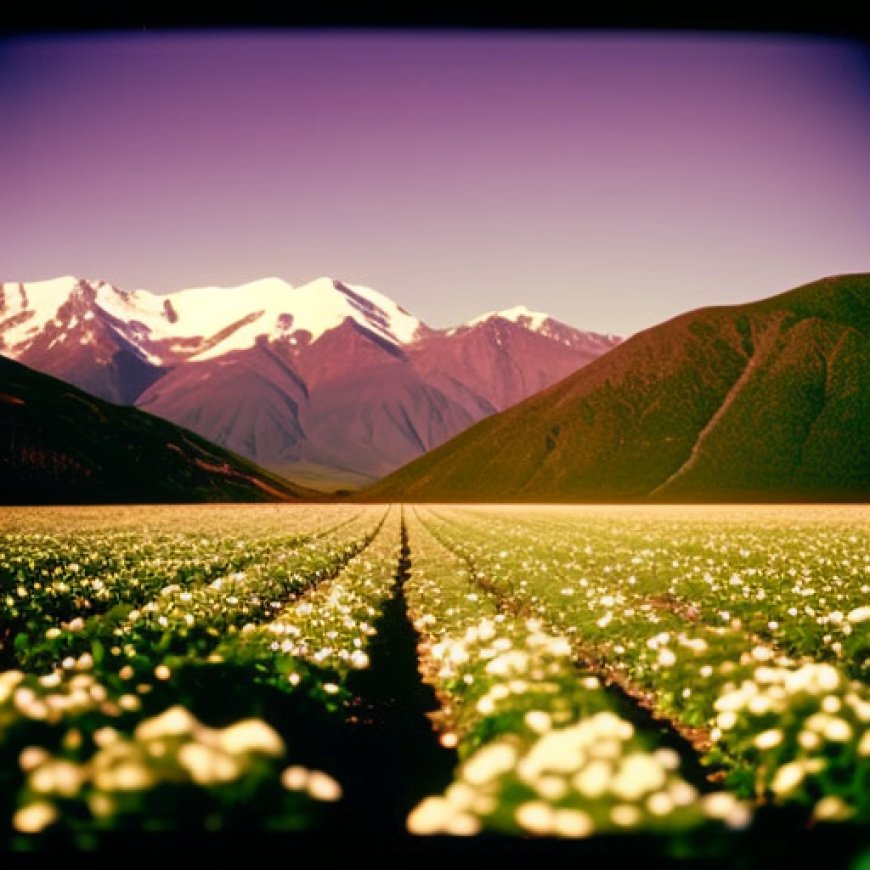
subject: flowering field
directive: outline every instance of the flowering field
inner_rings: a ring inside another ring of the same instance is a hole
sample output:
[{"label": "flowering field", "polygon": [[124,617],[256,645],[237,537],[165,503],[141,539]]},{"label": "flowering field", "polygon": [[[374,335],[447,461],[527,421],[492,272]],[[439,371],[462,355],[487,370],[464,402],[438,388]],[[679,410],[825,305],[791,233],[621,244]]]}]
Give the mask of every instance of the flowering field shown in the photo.
[{"label": "flowering field", "polygon": [[764,838],[768,857],[781,846],[835,836],[860,861],[870,830],[870,513],[862,507],[239,506],[5,509],[0,512],[0,834],[7,849],[94,848],[128,834],[265,832],[309,837],[340,829],[444,845],[471,836],[489,843],[603,844],[665,855],[746,855]]}]

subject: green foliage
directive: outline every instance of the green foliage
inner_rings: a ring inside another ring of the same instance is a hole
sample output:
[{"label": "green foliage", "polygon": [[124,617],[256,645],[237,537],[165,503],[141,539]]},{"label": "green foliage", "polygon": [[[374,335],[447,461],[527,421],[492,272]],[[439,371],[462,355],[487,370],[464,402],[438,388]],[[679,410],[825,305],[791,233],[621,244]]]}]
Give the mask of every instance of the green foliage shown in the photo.
[{"label": "green foliage", "polygon": [[[398,512],[374,508],[332,506],[304,512],[290,508],[229,515],[219,508],[131,508],[95,513],[82,529],[56,532],[58,511],[16,513],[22,524],[0,535],[0,583],[5,591],[5,614],[29,629],[18,632],[13,645],[17,668],[0,673],[0,748],[2,800],[0,810],[12,823],[14,847],[71,845],[78,848],[97,848],[107,835],[128,831],[303,830],[322,823],[327,806],[340,797],[341,789],[328,774],[295,763],[279,730],[264,719],[274,713],[276,694],[303,694],[307,703],[335,716],[351,700],[345,682],[350,672],[367,664],[364,649],[373,621],[393,584],[400,548]],[[277,627],[291,623],[299,646],[291,652],[274,644]],[[329,586],[329,594],[317,597],[320,583]]]},{"label": "green foliage", "polygon": [[317,494],[296,486],[189,431],[134,408],[115,406],[1,356],[0,369],[4,392],[15,397],[19,402],[0,402],[0,491],[6,504],[52,504],[232,501],[321,500]]}]

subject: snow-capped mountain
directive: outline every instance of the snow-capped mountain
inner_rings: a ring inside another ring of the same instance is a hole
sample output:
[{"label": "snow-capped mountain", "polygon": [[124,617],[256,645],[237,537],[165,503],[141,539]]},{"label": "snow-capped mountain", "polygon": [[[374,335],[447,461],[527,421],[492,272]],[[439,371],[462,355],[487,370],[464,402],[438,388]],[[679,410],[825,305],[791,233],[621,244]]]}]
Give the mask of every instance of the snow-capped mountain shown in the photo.
[{"label": "snow-capped mountain", "polygon": [[145,290],[125,291],[103,281],[86,281],[69,276],[30,284],[0,284],[0,346],[8,356],[20,356],[31,349],[41,333],[49,333],[58,345],[73,337],[84,345],[94,340],[100,322],[110,326],[139,351],[143,359],[155,365],[171,365],[182,359],[211,359],[228,352],[253,347],[262,335],[271,340],[287,338],[291,343],[313,341],[348,319],[395,345],[410,343],[421,323],[383,295],[371,289],[322,278],[297,288],[278,278],[267,278],[235,287],[200,287],[160,296]]},{"label": "snow-capped mountain", "polygon": [[603,335],[581,331],[551,318],[548,314],[529,310],[525,305],[519,305],[509,309],[489,312],[471,320],[467,324],[448,330],[448,334],[454,334],[468,328],[497,319],[505,320],[523,327],[529,331],[552,339],[572,348],[586,347],[596,339],[603,341],[609,347],[620,339],[613,334]]},{"label": "snow-capped mountain", "polygon": [[234,287],[199,287],[162,295],[143,290],[126,291],[103,281],[65,277],[41,282],[0,284],[0,353],[117,403],[131,404],[185,426],[268,467],[309,482],[355,486],[377,478],[438,445],[485,416],[505,408],[577,370],[618,343],[616,336],[583,332],[523,306],[487,314],[449,330],[431,329],[384,295],[368,287],[322,278],[297,287],[273,277]]}]

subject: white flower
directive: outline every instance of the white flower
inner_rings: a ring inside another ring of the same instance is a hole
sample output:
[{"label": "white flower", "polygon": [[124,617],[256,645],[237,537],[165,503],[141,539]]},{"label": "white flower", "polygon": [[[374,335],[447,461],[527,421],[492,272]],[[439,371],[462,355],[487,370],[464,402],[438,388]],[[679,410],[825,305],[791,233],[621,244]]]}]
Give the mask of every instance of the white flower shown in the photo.
[{"label": "white flower", "polygon": [[356,669],[364,669],[368,667],[370,662],[369,657],[365,651],[357,649],[350,655],[350,665]]},{"label": "white flower", "polygon": [[220,750],[195,742],[190,742],[182,746],[178,754],[179,763],[187,770],[194,782],[201,785],[208,785],[228,782],[236,779],[241,774],[241,767],[233,757]]},{"label": "white flower", "polygon": [[159,715],[142,721],[136,728],[134,732],[136,739],[145,741],[162,737],[177,736],[188,734],[198,728],[200,724],[197,720],[187,709],[180,705],[174,705]]},{"label": "white flower", "polygon": [[487,745],[478,750],[464,765],[462,769],[462,776],[464,780],[474,785],[482,785],[514,767],[517,759],[517,750],[510,744],[502,742]]},{"label": "white flower", "polygon": [[550,833],[553,829],[554,817],[553,809],[546,803],[542,801],[529,801],[520,805],[515,812],[515,820],[522,828],[531,833],[541,835]]},{"label": "white flower", "polygon": [[107,791],[140,791],[151,787],[156,784],[156,779],[149,769],[137,761],[129,761],[107,769],[98,770],[94,776],[94,784],[97,788]]},{"label": "white flower", "polygon": [[55,805],[46,801],[38,801],[21,808],[15,813],[12,822],[14,828],[23,833],[38,833],[57,819],[58,814]]},{"label": "white flower", "polygon": [[631,724],[614,713],[606,712],[602,712],[594,715],[590,719],[586,720],[598,737],[614,737],[622,740],[626,740],[630,739],[634,732],[634,728]]},{"label": "white flower", "polygon": [[716,718],[718,727],[723,730],[728,730],[733,727],[737,721],[737,714],[731,710],[726,710],[726,711],[718,714]]},{"label": "white flower", "polygon": [[818,820],[833,821],[845,820],[854,815],[854,809],[847,804],[838,796],[829,795],[819,800],[816,804],[813,811],[813,817]]},{"label": "white flower", "polygon": [[611,811],[611,818],[614,824],[623,827],[632,827],[638,824],[642,816],[641,811],[635,806],[628,804],[621,804],[613,807]]},{"label": "white flower", "polygon": [[752,818],[749,809],[734,796],[726,792],[717,792],[701,797],[701,804],[707,816],[724,821],[727,826],[733,828],[741,828],[746,826]]},{"label": "white flower", "polygon": [[12,693],[15,688],[24,678],[24,674],[18,670],[9,670],[4,672],[0,673],[0,703],[4,702]]},{"label": "white flower", "polygon": [[102,818],[106,818],[112,815],[116,812],[116,803],[110,796],[100,792],[94,792],[88,798],[88,806],[91,812],[95,817]]},{"label": "white flower", "polygon": [[35,769],[30,776],[29,783],[35,792],[46,794],[56,794],[69,797],[77,794],[86,777],[82,768],[75,764],[61,759],[56,759],[45,762]]},{"label": "white flower", "polygon": [[826,693],[834,690],[839,686],[841,679],[837,670],[832,665],[810,663],[786,675],[785,686],[789,693],[808,692],[814,694]]},{"label": "white flower", "polygon": [[458,813],[448,819],[444,829],[445,833],[454,836],[473,836],[480,832],[481,823],[475,816],[468,813]]},{"label": "white flower", "polygon": [[259,752],[267,755],[278,756],[282,755],[285,749],[283,741],[273,728],[261,720],[257,719],[247,719],[235,723],[225,728],[219,732],[219,744],[222,749],[232,754]]},{"label": "white flower", "polygon": [[524,717],[525,724],[533,731],[538,734],[544,734],[552,728],[552,720],[549,714],[544,711],[534,710],[526,713]]},{"label": "white flower", "polygon": [[486,672],[494,676],[499,676],[506,677],[512,674],[522,674],[528,669],[529,663],[529,657],[527,653],[519,650],[510,650],[503,653],[490,661],[486,667]]},{"label": "white flower", "polygon": [[673,811],[675,805],[672,797],[666,792],[655,792],[648,797],[646,804],[650,813],[657,816],[664,816]]},{"label": "white flower", "polygon": [[824,712],[830,714],[836,714],[842,708],[842,702],[837,696],[829,695],[822,699],[821,707]]},{"label": "white flower", "polygon": [[578,768],[582,754],[582,744],[589,739],[583,731],[583,726],[575,726],[571,728],[550,731],[539,739],[518,765],[518,771],[524,780],[531,783],[544,771],[571,773]]},{"label": "white flower", "polygon": [[477,711],[486,716],[491,715],[495,710],[495,702],[491,696],[488,695],[483,697],[477,702],[476,707]]},{"label": "white flower", "polygon": [[802,730],[798,737],[798,742],[801,747],[810,751],[818,748],[821,743],[821,739],[818,734],[813,731]]},{"label": "white flower", "polygon": [[342,790],[338,782],[326,773],[314,770],[310,772],[307,784],[307,792],[313,799],[322,801],[333,802],[339,800],[342,795]]},{"label": "white flower", "polygon": [[850,740],[852,736],[852,729],[848,722],[838,717],[832,717],[828,723],[824,730],[823,735],[828,741],[835,742],[846,742]]},{"label": "white flower", "polygon": [[546,775],[539,778],[533,785],[540,796],[552,802],[558,801],[567,793],[568,789],[567,783],[562,777],[555,775]]},{"label": "white flower", "polygon": [[576,809],[556,809],[553,814],[551,823],[553,833],[558,836],[579,838],[589,836],[594,830],[593,820],[587,813]]},{"label": "white flower", "polygon": [[452,664],[463,664],[469,660],[469,654],[463,643],[458,642],[451,645],[447,658]]},{"label": "white flower", "polygon": [[572,783],[577,791],[589,798],[598,798],[606,791],[612,775],[612,767],[606,760],[596,759],[583,767],[572,779]]},{"label": "white flower", "polygon": [[659,650],[658,657],[658,663],[663,667],[672,667],[677,661],[677,656],[673,651],[667,648],[663,648]]},{"label": "white flower", "polygon": [[804,765],[797,761],[793,761],[782,765],[777,771],[772,782],[771,787],[774,793],[778,796],[783,797],[793,792],[802,782],[805,776],[805,772]]},{"label": "white flower", "polygon": [[473,787],[461,781],[451,783],[444,795],[445,799],[457,810],[465,810],[469,808],[474,801],[477,793]]},{"label": "white flower", "polygon": [[34,746],[24,748],[19,756],[19,764],[22,770],[26,772],[34,769],[51,757],[45,748]]},{"label": "white flower", "polygon": [[706,795],[701,798],[701,803],[706,814],[713,818],[723,819],[730,813],[737,802],[737,798],[728,792],[714,792],[714,793]]},{"label": "white flower", "polygon": [[737,711],[744,708],[752,697],[758,694],[758,686],[753,682],[746,681],[740,688],[722,695],[714,702],[714,709],[720,712],[733,711]]},{"label": "white flower", "polygon": [[496,630],[493,622],[489,620],[482,620],[479,624],[477,629],[479,640],[486,642],[494,638],[496,634]]},{"label": "white flower", "polygon": [[295,765],[285,769],[282,774],[281,779],[282,784],[286,789],[294,791],[300,791],[307,788],[309,776],[309,771],[305,768],[299,765]]},{"label": "white flower", "polygon": [[760,694],[751,698],[747,706],[750,712],[756,715],[763,715],[771,710],[773,706],[771,699],[765,694]]},{"label": "white flower", "polygon": [[681,779],[677,779],[669,786],[668,791],[671,798],[676,806],[687,806],[695,802],[697,798],[697,791],[693,786]]},{"label": "white flower", "polygon": [[858,623],[870,619],[870,605],[865,605],[854,609],[848,613],[846,619],[851,623]]},{"label": "white flower", "polygon": [[679,768],[680,762],[679,754],[673,749],[665,747],[660,747],[653,752],[653,756],[658,763],[666,770],[675,771]]},{"label": "white flower", "polygon": [[624,760],[616,775],[610,784],[610,789],[613,794],[624,800],[631,801],[636,800],[646,793],[660,789],[665,783],[665,774],[663,769],[653,756],[640,753],[633,753]]},{"label": "white flower", "polygon": [[407,830],[412,834],[425,836],[443,832],[448,822],[455,812],[455,810],[448,801],[438,795],[426,798],[412,810],[406,821]]},{"label": "white flower", "polygon": [[783,738],[783,734],[781,730],[774,728],[762,732],[755,737],[754,743],[757,748],[764,750],[773,748],[781,744]]},{"label": "white flower", "polygon": [[99,747],[104,748],[118,741],[121,737],[116,730],[109,726],[103,726],[95,731],[93,735],[94,743]]}]

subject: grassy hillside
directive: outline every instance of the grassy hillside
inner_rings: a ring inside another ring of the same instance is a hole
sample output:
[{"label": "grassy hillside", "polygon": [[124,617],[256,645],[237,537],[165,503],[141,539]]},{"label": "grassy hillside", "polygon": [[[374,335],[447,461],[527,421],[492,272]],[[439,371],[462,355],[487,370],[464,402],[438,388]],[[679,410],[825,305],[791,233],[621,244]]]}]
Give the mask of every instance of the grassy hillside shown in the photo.
[{"label": "grassy hillside", "polygon": [[0,504],[238,501],[304,500],[317,494],[296,486],[215,445],[186,430],[138,410],[111,405],[64,383],[0,356]]},{"label": "grassy hillside", "polygon": [[487,419],[365,491],[365,498],[428,501],[652,501],[863,500],[870,494],[870,274],[832,277],[750,305],[699,309],[638,334],[587,367],[508,411]]}]

